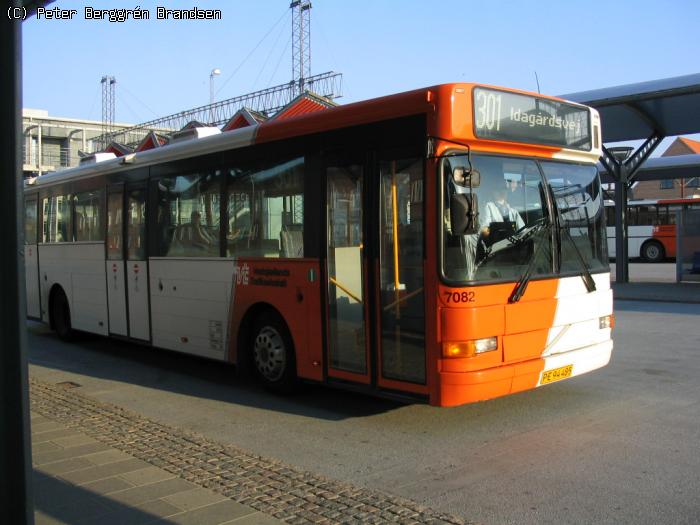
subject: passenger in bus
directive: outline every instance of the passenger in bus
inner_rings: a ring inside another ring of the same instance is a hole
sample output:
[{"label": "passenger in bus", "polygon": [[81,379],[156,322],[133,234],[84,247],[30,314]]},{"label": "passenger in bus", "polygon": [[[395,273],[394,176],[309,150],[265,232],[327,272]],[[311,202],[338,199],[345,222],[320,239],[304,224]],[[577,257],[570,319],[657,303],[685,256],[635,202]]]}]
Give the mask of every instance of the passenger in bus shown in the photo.
[{"label": "passenger in bus", "polygon": [[176,230],[174,236],[174,241],[188,251],[188,248],[194,248],[200,250],[208,251],[216,243],[212,236],[201,223],[201,213],[196,210],[191,213],[191,223],[180,225]]}]

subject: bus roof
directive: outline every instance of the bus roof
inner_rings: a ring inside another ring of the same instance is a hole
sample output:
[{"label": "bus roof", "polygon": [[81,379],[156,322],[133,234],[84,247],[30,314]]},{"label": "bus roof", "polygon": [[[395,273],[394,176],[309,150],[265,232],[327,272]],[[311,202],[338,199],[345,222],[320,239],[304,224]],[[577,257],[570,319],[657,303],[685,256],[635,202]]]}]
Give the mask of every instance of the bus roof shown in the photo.
[{"label": "bus roof", "polygon": [[[165,145],[161,147],[125,155],[117,158],[75,167],[43,175],[26,185],[26,189],[53,185],[79,178],[86,178],[172,161],[301,136],[414,115],[427,114],[436,111],[435,100],[439,93],[451,93],[454,89],[469,91],[475,86],[494,87],[472,83],[452,83],[438,85],[329,108],[319,111],[279,120],[271,119],[264,122],[206,137]],[[496,88],[516,93],[562,101],[561,99],[513,89]],[[541,149],[558,149],[542,145]]]}]

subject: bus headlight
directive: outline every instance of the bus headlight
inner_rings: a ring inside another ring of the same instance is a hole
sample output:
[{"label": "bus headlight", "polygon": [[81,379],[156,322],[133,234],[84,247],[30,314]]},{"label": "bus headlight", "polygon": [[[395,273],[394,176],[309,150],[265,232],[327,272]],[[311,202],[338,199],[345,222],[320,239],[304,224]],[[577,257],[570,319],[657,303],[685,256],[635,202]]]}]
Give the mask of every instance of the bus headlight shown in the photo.
[{"label": "bus headlight", "polygon": [[613,329],[615,324],[615,319],[613,314],[605,316],[599,318],[599,328],[602,329]]},{"label": "bus headlight", "polygon": [[443,357],[452,358],[457,358],[472,357],[482,353],[492,351],[498,349],[498,342],[497,337],[491,337],[474,340],[454,342],[444,342],[442,350],[443,354]]}]

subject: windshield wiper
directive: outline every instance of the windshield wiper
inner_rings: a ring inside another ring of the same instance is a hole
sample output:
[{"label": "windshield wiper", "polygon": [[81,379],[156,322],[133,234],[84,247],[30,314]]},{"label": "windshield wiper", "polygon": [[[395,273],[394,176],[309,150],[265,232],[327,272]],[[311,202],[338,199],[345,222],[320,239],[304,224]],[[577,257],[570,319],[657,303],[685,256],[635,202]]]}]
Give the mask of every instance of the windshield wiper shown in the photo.
[{"label": "windshield wiper", "polygon": [[[529,284],[534,263],[538,258],[542,248],[545,242],[541,242],[538,246],[525,271],[516,285],[509,299],[509,303],[514,303],[519,301],[525,292],[528,285]],[[540,230],[541,231],[549,233],[551,231],[552,225],[551,221],[547,221],[544,227],[540,227],[544,222],[539,222]],[[529,238],[532,235],[528,235]]]},{"label": "windshield wiper", "polygon": [[577,246],[567,227],[561,228],[561,230],[569,240],[573,247],[575,252],[581,268],[583,272],[581,276],[588,292],[592,292],[596,290],[595,282],[586,263]]}]

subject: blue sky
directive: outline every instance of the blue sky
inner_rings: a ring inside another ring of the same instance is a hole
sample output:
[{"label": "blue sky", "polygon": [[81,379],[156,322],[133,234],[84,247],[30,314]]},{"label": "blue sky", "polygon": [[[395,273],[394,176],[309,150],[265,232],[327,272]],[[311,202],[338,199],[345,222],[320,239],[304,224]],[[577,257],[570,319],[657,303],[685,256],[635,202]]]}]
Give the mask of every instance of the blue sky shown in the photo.
[{"label": "blue sky", "polygon": [[[554,95],[698,72],[700,3],[696,0],[646,1],[512,1],[314,0],[311,15],[312,74],[333,70],[344,74],[344,103],[444,82],[473,81],[536,91],[535,74],[537,70],[542,92]],[[222,70],[214,83],[220,100],[291,80],[291,17],[288,0],[230,1],[185,0],[88,2],[58,0],[49,6],[79,10],[74,20],[28,20],[23,27],[24,107],[46,109],[54,116],[101,119],[100,78],[110,74],[117,78],[116,121],[137,123],[209,102],[209,74],[214,67]],[[84,6],[99,8],[142,8],[151,10],[151,20],[120,23],[83,20]],[[154,19],[157,5],[173,8],[205,7],[222,9],[222,21],[163,21]]]}]

